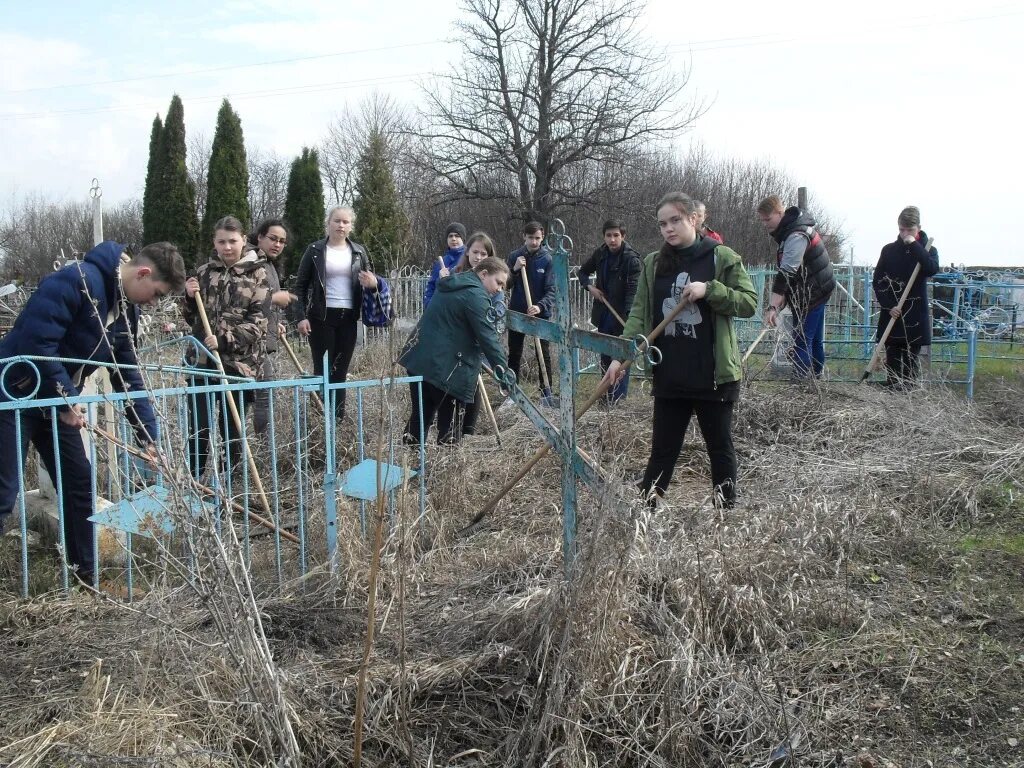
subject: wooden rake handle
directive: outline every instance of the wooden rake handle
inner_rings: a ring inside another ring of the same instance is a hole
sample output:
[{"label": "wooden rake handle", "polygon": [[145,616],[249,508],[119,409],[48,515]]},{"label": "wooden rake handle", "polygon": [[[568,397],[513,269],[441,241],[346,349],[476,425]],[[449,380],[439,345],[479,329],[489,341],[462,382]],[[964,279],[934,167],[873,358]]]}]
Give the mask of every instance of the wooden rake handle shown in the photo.
[{"label": "wooden rake handle", "polygon": [[[881,354],[889,337],[899,317],[890,317],[885,330],[875,348],[862,377],[861,382],[866,381],[872,372],[878,369]],[[921,268],[920,261],[915,266],[895,308],[901,312],[919,275]],[[924,246],[927,253],[933,246],[934,239],[930,237]]]},{"label": "wooden rake handle", "polygon": [[[281,333],[280,338],[286,350],[286,351],[297,371],[300,375],[305,376],[306,374],[293,348],[289,342],[285,333]],[[317,392],[311,392],[313,401],[317,404],[322,411],[324,410],[322,402]]]},{"label": "wooden rake handle", "polygon": [[[540,338],[534,335],[534,340],[538,363],[542,381],[543,391],[550,393],[550,382],[543,356],[543,350]],[[520,270],[520,274],[524,289],[527,305],[527,310],[533,303],[528,279],[525,267]]]},{"label": "wooden rake handle", "polygon": [[601,301],[619,324],[624,327],[626,325],[626,321],[622,318],[606,298],[603,293],[600,293],[597,298]]},{"label": "wooden rake handle", "polygon": [[756,338],[754,341],[741,358],[741,365],[745,364],[755,349],[765,337],[771,329],[769,327],[765,327]]},{"label": "wooden rake handle", "polygon": [[[251,476],[253,477],[264,513],[269,516],[273,515],[254,457],[251,452],[246,441],[239,440],[248,463]],[[240,439],[243,433],[241,417],[234,399],[231,393],[225,391],[223,395]],[[197,292],[194,297],[195,302],[207,337],[213,336],[212,331],[201,295]],[[220,374],[226,378],[226,372],[218,350],[211,350],[215,363]]]}]

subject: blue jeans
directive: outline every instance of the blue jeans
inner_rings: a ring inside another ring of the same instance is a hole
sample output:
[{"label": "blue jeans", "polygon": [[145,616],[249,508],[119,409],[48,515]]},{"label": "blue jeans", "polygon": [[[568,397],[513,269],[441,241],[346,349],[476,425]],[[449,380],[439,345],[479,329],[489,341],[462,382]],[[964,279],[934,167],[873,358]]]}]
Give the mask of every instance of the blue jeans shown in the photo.
[{"label": "blue jeans", "polygon": [[806,376],[811,372],[815,378],[821,376],[825,363],[824,338],[824,325],[826,304],[809,311],[803,318],[799,326],[794,328],[793,360],[797,375]]},{"label": "blue jeans", "polygon": [[[628,392],[629,376],[630,371],[628,368],[625,374],[608,392],[606,396],[609,401],[613,403],[625,398]],[[611,357],[601,354],[600,358],[602,375],[606,371],[611,361]]]}]

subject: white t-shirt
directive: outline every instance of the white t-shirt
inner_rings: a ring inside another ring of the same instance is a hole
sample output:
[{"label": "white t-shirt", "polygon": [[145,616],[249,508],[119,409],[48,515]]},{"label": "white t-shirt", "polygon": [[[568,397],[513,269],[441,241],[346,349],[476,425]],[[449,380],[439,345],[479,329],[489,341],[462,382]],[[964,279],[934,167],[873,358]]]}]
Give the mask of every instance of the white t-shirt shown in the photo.
[{"label": "white t-shirt", "polygon": [[331,308],[353,308],[352,271],[352,248],[346,240],[341,247],[326,246],[326,307]]}]

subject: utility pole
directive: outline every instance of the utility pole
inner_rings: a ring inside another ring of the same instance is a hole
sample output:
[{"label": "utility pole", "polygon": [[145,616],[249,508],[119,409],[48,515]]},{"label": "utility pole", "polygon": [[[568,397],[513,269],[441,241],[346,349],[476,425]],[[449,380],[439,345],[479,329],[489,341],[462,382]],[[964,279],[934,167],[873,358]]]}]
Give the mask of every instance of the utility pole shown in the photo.
[{"label": "utility pole", "polygon": [[92,180],[92,186],[90,190],[90,196],[92,200],[93,226],[93,232],[94,246],[103,242],[103,223],[102,200],[102,190],[99,184],[98,179],[94,177]]}]

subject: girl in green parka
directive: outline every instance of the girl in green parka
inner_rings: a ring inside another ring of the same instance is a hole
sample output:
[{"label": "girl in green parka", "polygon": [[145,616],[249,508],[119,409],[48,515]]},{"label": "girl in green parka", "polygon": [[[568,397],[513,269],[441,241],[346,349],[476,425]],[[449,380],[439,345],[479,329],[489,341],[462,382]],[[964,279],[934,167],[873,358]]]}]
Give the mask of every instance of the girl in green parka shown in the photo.
[{"label": "girl in green parka", "polygon": [[463,405],[473,401],[484,356],[494,368],[507,367],[507,358],[492,321],[488,316],[492,296],[504,290],[508,277],[508,268],[500,259],[489,257],[479,262],[473,270],[455,274],[439,282],[435,293],[399,361],[411,375],[422,375],[422,411],[420,405],[420,384],[411,384],[412,413],[405,429],[404,440],[407,444],[420,444],[421,424],[424,432],[428,431],[441,404],[448,395]]},{"label": "girl in green parka", "polygon": [[[735,503],[737,464],[731,433],[734,405],[738,401],[741,366],[733,318],[754,316],[757,294],[737,252],[698,233],[695,201],[683,193],[670,193],[660,200],[656,214],[664,243],[660,250],[646,257],[632,308],[622,334],[626,339],[649,333],[680,303],[686,305],[652,344],[661,351],[662,361],[652,369],[654,404],[652,449],[639,491],[651,502],[666,493],[691,418],[695,413],[708,450],[715,494],[727,507]],[[613,384],[620,375],[621,363],[613,360],[603,380]]]}]

